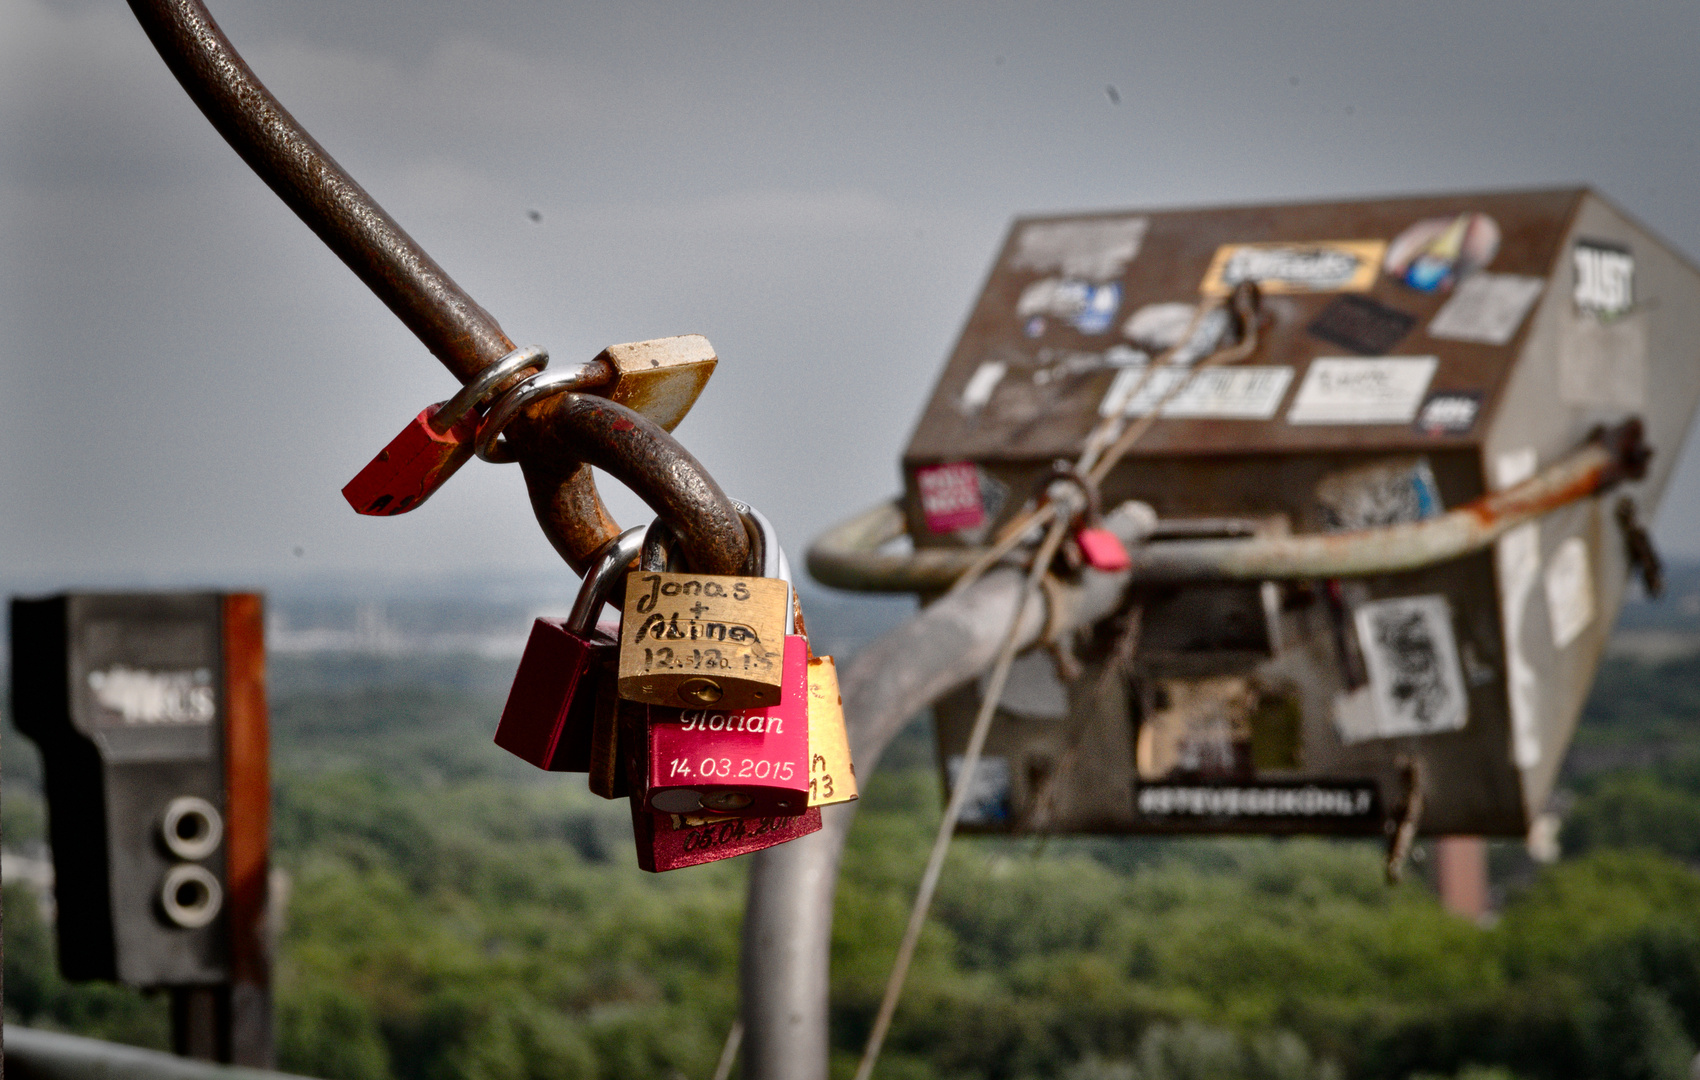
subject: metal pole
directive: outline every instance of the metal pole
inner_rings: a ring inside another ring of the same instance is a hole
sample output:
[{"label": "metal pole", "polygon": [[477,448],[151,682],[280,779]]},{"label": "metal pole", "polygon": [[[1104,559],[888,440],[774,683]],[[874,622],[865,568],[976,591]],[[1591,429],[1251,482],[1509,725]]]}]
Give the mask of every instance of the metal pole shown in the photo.
[{"label": "metal pole", "polygon": [[[826,1080],[828,1052],[828,966],[833,903],[844,845],[854,816],[854,803],[824,808],[822,831],[754,854],[744,926],[741,972],[744,1070],[746,1080]],[[861,776],[870,776],[886,746],[915,714],[949,690],[970,680],[991,665],[1021,596],[1023,572],[1008,568],[992,571],[963,591],[934,604],[864,648],[842,671],[841,687],[853,758]],[[1130,576],[1086,571],[1079,580],[1045,592],[1050,610],[1032,604],[1017,629],[1020,649],[1036,644],[1049,627],[1054,634],[1089,625],[1117,611]]]},{"label": "metal pole", "polygon": [[154,1051],[94,1039],[6,1024],[4,1030],[7,1069],[13,1080],[304,1080],[296,1076],[251,1068],[213,1064]]}]

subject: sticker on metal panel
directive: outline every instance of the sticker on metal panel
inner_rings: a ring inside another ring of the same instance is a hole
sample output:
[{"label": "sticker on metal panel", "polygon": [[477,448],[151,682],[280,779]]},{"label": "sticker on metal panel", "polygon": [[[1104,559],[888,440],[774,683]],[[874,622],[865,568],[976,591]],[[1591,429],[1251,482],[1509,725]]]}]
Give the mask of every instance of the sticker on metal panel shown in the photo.
[{"label": "sticker on metal panel", "polygon": [[1593,581],[1585,542],[1579,537],[1572,537],[1561,542],[1555,551],[1543,576],[1553,643],[1556,649],[1564,649],[1592,622],[1595,610]]},{"label": "sticker on metal panel", "polygon": [[1206,296],[1226,296],[1241,282],[1254,282],[1266,294],[1293,294],[1368,291],[1375,282],[1387,244],[1380,240],[1334,240],[1306,242],[1266,242],[1223,245],[1217,249],[1199,289]]},{"label": "sticker on metal panel", "polygon": [[1566,313],[1562,316],[1558,356],[1560,398],[1567,404],[1642,409],[1647,403],[1648,364],[1648,328],[1645,314],[1639,313],[1605,321],[1586,314]]},{"label": "sticker on metal panel", "polygon": [[1330,303],[1307,328],[1312,335],[1330,343],[1363,355],[1379,356],[1385,354],[1402,340],[1416,322],[1413,316],[1361,296],[1342,296]]},{"label": "sticker on metal panel", "polygon": [[1100,415],[1148,416],[1162,402],[1160,416],[1168,418],[1268,420],[1274,416],[1293,377],[1295,369],[1285,366],[1218,367],[1195,372],[1183,368],[1165,365],[1152,368],[1125,368],[1118,373],[1100,404]]},{"label": "sticker on metal panel", "polygon": [[1442,391],[1429,394],[1418,413],[1414,426],[1421,433],[1433,436],[1466,434],[1472,429],[1481,408],[1482,394],[1474,391]]},{"label": "sticker on metal panel", "polygon": [[1366,665],[1374,708],[1367,715],[1370,730],[1340,730],[1344,741],[1430,734],[1461,729],[1467,721],[1468,703],[1452,625],[1451,606],[1442,594],[1381,600],[1362,604],[1354,612],[1354,624]]},{"label": "sticker on metal panel", "polygon": [[1233,331],[1233,317],[1225,307],[1213,306],[1201,312],[1198,305],[1179,303],[1148,304],[1135,311],[1122,328],[1123,335],[1153,354],[1169,353],[1166,362],[1178,366],[1189,366],[1226,345]]},{"label": "sticker on metal panel", "polygon": [[1373,781],[1352,782],[1283,782],[1229,785],[1177,784],[1140,784],[1135,795],[1135,811],[1141,816],[1151,818],[1189,819],[1208,818],[1276,820],[1380,819],[1381,812],[1378,788]]},{"label": "sticker on metal panel", "polygon": [[985,520],[985,515],[978,468],[972,462],[959,462],[921,468],[916,471],[916,483],[926,526],[931,533],[939,534],[977,527]]},{"label": "sticker on metal panel", "polygon": [[1631,251],[1625,246],[1604,241],[1578,240],[1573,249],[1574,286],[1573,301],[1578,310],[1609,320],[1627,313],[1634,306],[1634,259]]},{"label": "sticker on metal panel", "polygon": [[1084,334],[1101,334],[1110,327],[1120,307],[1122,292],[1118,282],[1095,284],[1083,279],[1045,278],[1030,284],[1017,300],[1016,315],[1021,320],[1050,317],[1065,321]]},{"label": "sticker on metal panel", "polygon": [[1328,532],[1348,531],[1411,523],[1439,515],[1445,511],[1429,460],[1419,456],[1380,462],[1330,474],[1317,484],[1316,495]]},{"label": "sticker on metal panel", "polygon": [[[1505,636],[1509,700],[1512,725],[1512,760],[1518,768],[1531,768],[1539,763],[1541,755],[1539,678],[1527,654],[1523,641],[1532,594],[1539,578],[1540,524],[1538,520],[1517,527],[1504,534],[1495,545],[1495,561],[1501,599],[1501,618]],[[1539,460],[1533,447],[1524,447],[1499,453],[1494,459],[1493,478],[1497,491],[1511,487],[1535,475]]]},{"label": "sticker on metal panel", "polygon": [[[959,820],[964,825],[993,825],[1005,823],[1010,815],[1011,770],[1008,759],[1003,757],[984,756],[979,760],[972,778],[971,786],[964,799]],[[953,754],[947,760],[948,785],[953,791],[962,772],[965,755]]]},{"label": "sticker on metal panel", "polygon": [[1313,360],[1286,416],[1290,424],[1373,424],[1408,423],[1413,420],[1439,362],[1434,356],[1369,359],[1324,357]]},{"label": "sticker on metal panel", "polygon": [[1007,372],[1009,366],[1005,361],[987,360],[980,363],[970,377],[958,400],[958,410],[965,415],[973,415],[983,410]]},{"label": "sticker on metal panel", "polygon": [[1546,283],[1541,278],[1510,274],[1479,273],[1463,279],[1426,328],[1431,338],[1482,343],[1499,346],[1507,344],[1516,333]]},{"label": "sticker on metal panel", "polygon": [[95,721],[98,726],[143,726],[181,724],[210,724],[215,718],[216,693],[210,668],[198,668],[192,671],[152,671],[115,664],[103,670],[89,672],[87,682],[101,711]]},{"label": "sticker on metal panel", "polygon": [[1474,271],[1486,267],[1497,253],[1501,236],[1497,223],[1488,215],[1480,213],[1462,213],[1451,217],[1439,217],[1421,220],[1408,227],[1393,242],[1386,252],[1385,269],[1391,277],[1405,285],[1423,292],[1434,292],[1449,288]]},{"label": "sticker on metal panel", "polygon": [[1011,269],[1064,275],[1099,282],[1120,276],[1138,253],[1148,227],[1146,217],[1084,221],[1038,222],[1025,225],[1017,236],[1015,251],[1010,260]]}]

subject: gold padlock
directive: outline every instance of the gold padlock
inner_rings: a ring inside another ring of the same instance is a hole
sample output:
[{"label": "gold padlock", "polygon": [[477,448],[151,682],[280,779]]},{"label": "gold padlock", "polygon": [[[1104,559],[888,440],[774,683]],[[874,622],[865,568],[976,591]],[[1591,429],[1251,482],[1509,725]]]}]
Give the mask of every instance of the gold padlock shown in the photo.
[{"label": "gold padlock", "polygon": [[724,711],[771,707],[780,703],[786,637],[794,623],[791,589],[775,537],[765,519],[740,504],[740,510],[758,525],[760,561],[766,577],[752,577],[673,573],[665,571],[669,529],[658,519],[645,539],[641,568],[629,576],[622,618],[617,687],[621,698],[655,705]]},{"label": "gold padlock", "polygon": [[858,798],[857,783],[848,745],[847,733],[834,661],[830,656],[810,657],[808,671],[808,715],[810,767],[808,806],[815,807],[850,801]]},{"label": "gold padlock", "polygon": [[594,359],[609,365],[614,374],[613,382],[598,393],[647,417],[671,432],[688,413],[717,365],[717,357],[712,346],[704,336],[692,334],[610,346]]}]

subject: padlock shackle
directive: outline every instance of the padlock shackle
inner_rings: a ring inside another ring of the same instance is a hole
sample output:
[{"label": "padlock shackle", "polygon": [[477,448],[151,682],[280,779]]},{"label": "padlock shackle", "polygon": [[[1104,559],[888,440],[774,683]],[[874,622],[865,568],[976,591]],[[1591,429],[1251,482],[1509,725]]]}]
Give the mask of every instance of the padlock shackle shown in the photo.
[{"label": "padlock shackle", "polygon": [[646,529],[634,526],[608,541],[594,553],[582,579],[581,586],[567,620],[567,630],[581,637],[588,637],[604,605],[608,603],[616,584],[622,580],[634,559],[638,558],[646,536]]},{"label": "padlock shackle", "polygon": [[[750,560],[760,569],[752,571],[747,563],[744,576],[757,576],[782,580],[787,586],[785,634],[796,634],[796,609],[793,600],[795,589],[788,560],[778,539],[777,531],[766,516],[748,504],[735,499],[730,501],[737,511],[750,535]],[[674,544],[678,542],[677,530],[670,524],[658,516],[645,532],[639,555],[639,569],[649,572],[667,572]]]}]

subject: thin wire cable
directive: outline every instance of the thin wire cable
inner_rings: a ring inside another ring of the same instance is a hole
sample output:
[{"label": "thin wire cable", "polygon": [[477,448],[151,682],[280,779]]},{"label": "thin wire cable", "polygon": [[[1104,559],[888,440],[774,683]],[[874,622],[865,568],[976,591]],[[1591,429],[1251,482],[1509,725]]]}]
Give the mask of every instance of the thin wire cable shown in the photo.
[{"label": "thin wire cable", "polygon": [[967,797],[996,706],[1000,699],[1015,655],[1022,621],[1066,532],[1067,520],[1054,521],[1042,542],[1026,578],[977,715],[952,793],[935,840],[885,992],[854,1080],[869,1080],[890,1026],[943,866],[944,859]]},{"label": "thin wire cable", "polygon": [[729,1080],[730,1075],[745,1032],[743,1020],[739,1017],[733,1024],[729,1031],[712,1080]]}]

